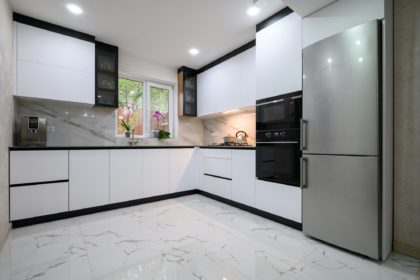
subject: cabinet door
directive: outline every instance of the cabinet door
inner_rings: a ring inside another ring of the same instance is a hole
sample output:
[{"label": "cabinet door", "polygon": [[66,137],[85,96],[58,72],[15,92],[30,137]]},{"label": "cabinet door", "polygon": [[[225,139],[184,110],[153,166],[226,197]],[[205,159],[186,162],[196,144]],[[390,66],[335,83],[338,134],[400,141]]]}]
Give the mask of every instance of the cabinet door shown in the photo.
[{"label": "cabinet door", "polygon": [[236,201],[240,203],[255,207],[255,187],[256,181],[255,168],[256,170],[255,161],[255,150],[248,151],[244,150],[232,150],[232,200]]},{"label": "cabinet door", "polygon": [[69,178],[68,171],[68,150],[58,151],[10,151],[10,184],[21,184],[45,182],[49,181],[66,180]]},{"label": "cabinet door", "polygon": [[70,164],[70,179],[69,191],[70,195],[70,210],[74,210],[109,204],[109,150],[76,150],[69,152]]},{"label": "cabinet door", "polygon": [[170,193],[169,170],[169,149],[147,149],[143,151],[143,164],[142,168],[143,172],[143,197],[149,197],[166,194]]},{"label": "cabinet door", "polygon": [[196,189],[203,189],[203,162],[202,149],[198,148],[195,148],[194,151],[194,184]]},{"label": "cabinet door", "polygon": [[170,149],[170,188],[172,193],[175,192],[190,190],[195,189],[194,182],[194,172],[193,149]]},{"label": "cabinet door", "polygon": [[238,107],[239,108],[247,107],[251,106],[255,106],[256,102],[256,48],[254,47],[240,54],[241,58],[241,75],[240,84],[241,90],[239,94],[240,99],[240,103]]},{"label": "cabinet door", "polygon": [[223,179],[211,176],[206,175],[205,174],[203,179],[204,181],[204,185],[203,190],[207,192],[224,198],[231,199],[232,197],[232,182],[231,180]]},{"label": "cabinet door", "polygon": [[296,13],[292,13],[258,32],[256,36],[256,44],[257,94],[257,99],[265,98],[296,91],[302,90],[302,19]]},{"label": "cabinet door", "polygon": [[302,219],[302,193],[299,187],[290,186],[277,183],[268,182],[264,181],[256,180],[256,208],[282,217],[291,220],[301,223]]},{"label": "cabinet door", "polygon": [[10,217],[11,221],[58,213],[67,212],[69,208],[68,201],[68,182],[63,183],[46,184],[16,187],[10,187]]},{"label": "cabinet door", "polygon": [[110,150],[110,203],[114,203],[133,200],[141,198],[142,184],[142,150]]}]

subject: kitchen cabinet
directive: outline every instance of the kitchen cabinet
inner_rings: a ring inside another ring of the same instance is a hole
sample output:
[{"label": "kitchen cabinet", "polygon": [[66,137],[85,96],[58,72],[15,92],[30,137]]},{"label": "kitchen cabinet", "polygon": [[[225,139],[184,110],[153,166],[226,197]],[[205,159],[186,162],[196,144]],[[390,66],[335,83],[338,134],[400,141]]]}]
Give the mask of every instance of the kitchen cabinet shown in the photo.
[{"label": "kitchen cabinet", "polygon": [[204,176],[204,191],[227,199],[231,199],[232,197],[232,183],[231,179],[219,178],[211,176],[210,176],[206,174]]},{"label": "kitchen cabinet", "polygon": [[231,171],[232,161],[231,159],[232,155],[232,151],[229,149],[202,149],[202,163],[203,181],[202,190],[209,193],[222,197],[229,199],[233,198],[232,197],[232,169]]},{"label": "kitchen cabinet", "polygon": [[118,47],[96,41],[95,46],[95,106],[115,108],[118,108]]},{"label": "kitchen cabinet", "polygon": [[170,149],[170,191],[171,193],[190,190],[195,189],[194,180],[194,163],[193,159],[194,149]]},{"label": "kitchen cabinet", "polygon": [[184,66],[178,69],[178,116],[193,116],[193,117],[197,116],[197,74],[195,70],[188,68]]},{"label": "kitchen cabinet", "polygon": [[93,42],[75,38],[18,22],[14,22],[13,48],[14,54],[14,95],[21,97],[35,98],[82,103],[94,105],[95,58],[95,46]]},{"label": "kitchen cabinet", "polygon": [[142,197],[149,197],[166,194],[170,193],[170,173],[169,168],[170,164],[169,155],[169,149],[144,149],[143,152],[143,164],[142,168],[143,190]]},{"label": "kitchen cabinet", "polygon": [[255,83],[255,46],[197,75],[198,116],[208,115],[222,112],[234,109],[255,105],[255,92],[256,88]]},{"label": "kitchen cabinet", "polygon": [[61,182],[63,183],[44,184],[14,187],[10,187],[10,220],[12,221],[46,215],[64,212],[67,212],[69,208],[68,199],[68,182]]},{"label": "kitchen cabinet", "polygon": [[257,32],[256,37],[256,85],[257,99],[261,99],[302,90],[302,18],[295,13],[291,13],[272,24]]},{"label": "kitchen cabinet", "polygon": [[193,156],[194,172],[194,185],[196,189],[202,190],[203,188],[203,168],[202,157],[203,159],[202,153],[202,149],[198,148],[196,148],[195,147]]},{"label": "kitchen cabinet", "polygon": [[70,182],[69,187],[69,210],[75,210],[97,206],[109,204],[109,150],[71,150],[69,153],[69,178]]},{"label": "kitchen cabinet", "polygon": [[10,185],[19,184],[23,184],[47,182],[62,180],[68,180],[69,177],[68,172],[68,150],[60,150],[56,151],[10,151]]},{"label": "kitchen cabinet", "polygon": [[281,217],[301,223],[302,221],[302,193],[300,188],[292,186],[285,185],[278,183],[267,182],[267,181],[256,180],[256,208],[276,215]]},{"label": "kitchen cabinet", "polygon": [[110,203],[114,203],[133,200],[141,198],[142,190],[142,150],[134,149],[129,149],[125,150],[110,150],[110,174],[109,178],[110,182]]},{"label": "kitchen cabinet", "polygon": [[232,150],[232,200],[255,208],[255,191],[256,179],[255,154],[255,150]]}]

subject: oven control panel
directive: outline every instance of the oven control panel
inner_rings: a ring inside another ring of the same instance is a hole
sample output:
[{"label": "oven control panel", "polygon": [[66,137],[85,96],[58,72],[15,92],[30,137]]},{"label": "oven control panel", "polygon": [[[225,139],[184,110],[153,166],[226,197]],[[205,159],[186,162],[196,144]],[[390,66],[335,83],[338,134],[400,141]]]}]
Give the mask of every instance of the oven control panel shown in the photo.
[{"label": "oven control panel", "polygon": [[291,128],[289,129],[273,130],[269,130],[257,131],[257,136],[256,134],[257,142],[270,141],[299,141],[300,137],[300,129],[297,129]]}]

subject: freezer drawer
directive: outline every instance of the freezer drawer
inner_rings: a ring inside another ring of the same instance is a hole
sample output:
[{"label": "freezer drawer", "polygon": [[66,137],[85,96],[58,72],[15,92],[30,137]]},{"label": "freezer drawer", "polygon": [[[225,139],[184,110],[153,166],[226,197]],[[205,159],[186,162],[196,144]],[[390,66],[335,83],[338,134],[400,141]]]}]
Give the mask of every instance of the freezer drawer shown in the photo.
[{"label": "freezer drawer", "polygon": [[303,232],[309,235],[335,245],[377,259],[379,255],[379,201],[378,172],[378,157],[372,157],[303,155],[304,165],[303,171],[307,175],[302,179],[307,183],[303,188]]},{"label": "freezer drawer", "polygon": [[307,47],[303,51],[303,65],[304,69],[303,88],[303,107],[302,144],[304,152],[318,154],[368,155],[375,156],[379,154],[379,134],[380,68],[378,50],[379,46],[378,21],[373,21],[366,24],[358,26]]}]

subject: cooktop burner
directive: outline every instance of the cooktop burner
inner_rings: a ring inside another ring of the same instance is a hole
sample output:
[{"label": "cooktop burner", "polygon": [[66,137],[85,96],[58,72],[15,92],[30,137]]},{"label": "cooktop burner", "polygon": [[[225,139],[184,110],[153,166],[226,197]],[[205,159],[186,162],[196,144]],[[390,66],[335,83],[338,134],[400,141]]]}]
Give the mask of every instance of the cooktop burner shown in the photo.
[{"label": "cooktop burner", "polygon": [[252,146],[249,144],[245,143],[241,144],[237,143],[213,143],[212,146]]}]

